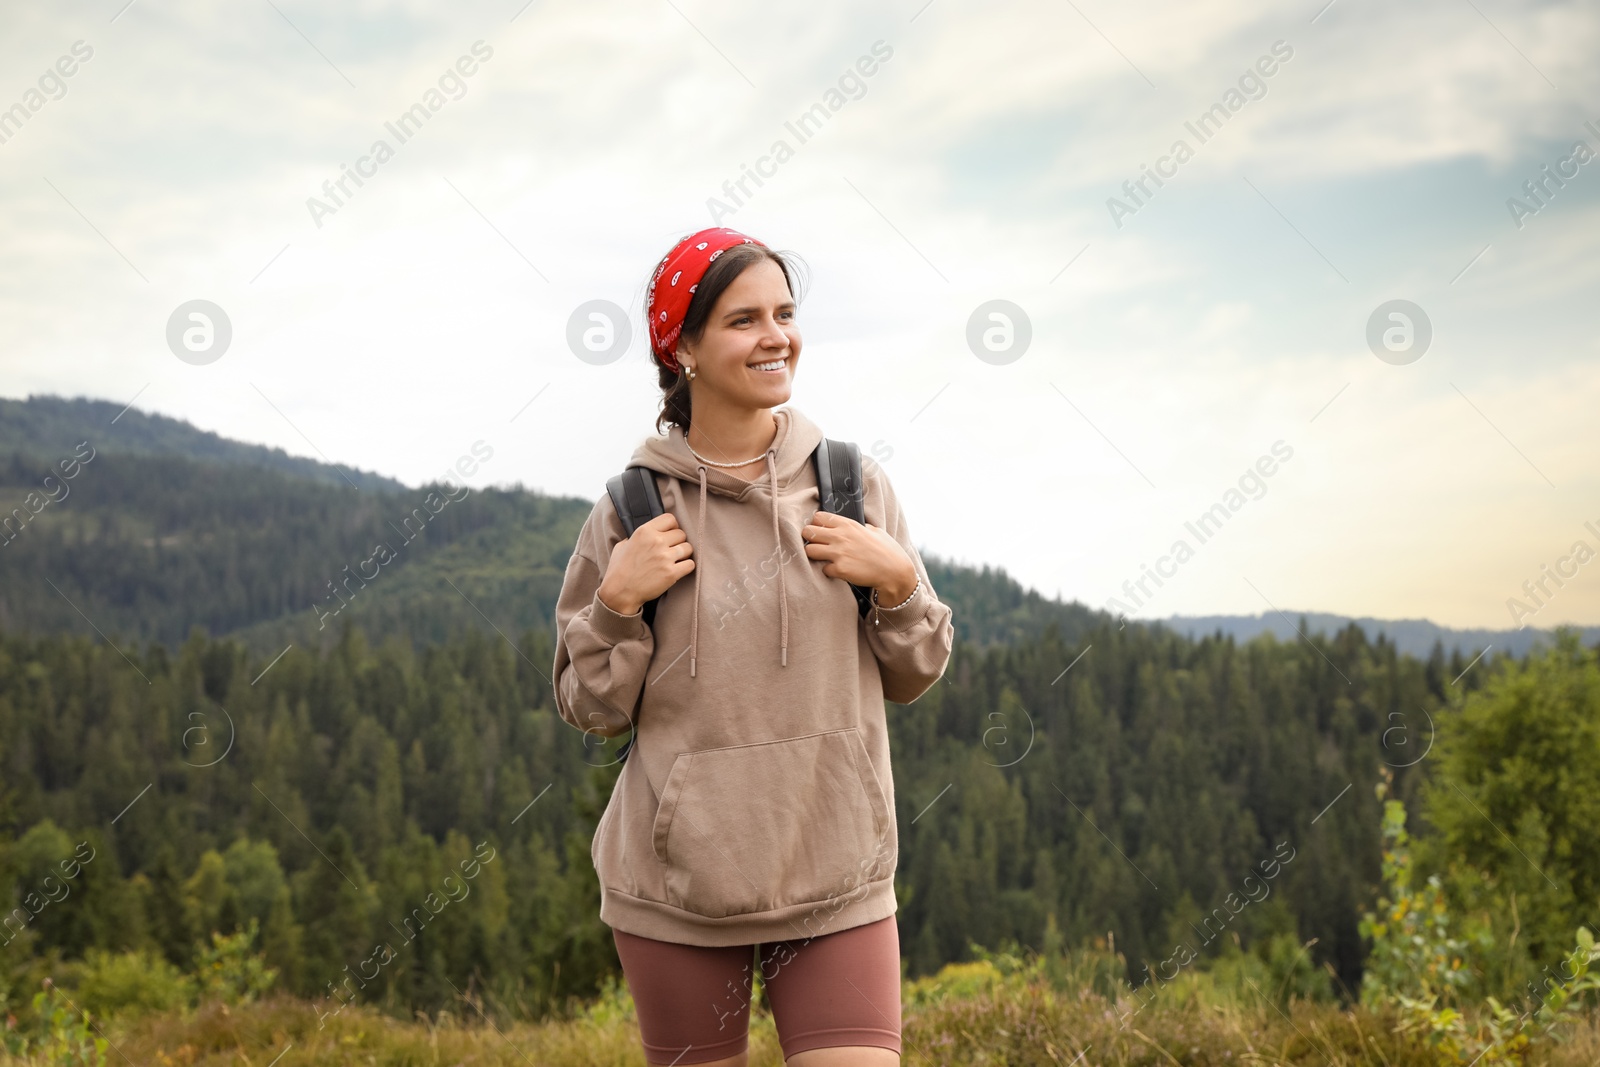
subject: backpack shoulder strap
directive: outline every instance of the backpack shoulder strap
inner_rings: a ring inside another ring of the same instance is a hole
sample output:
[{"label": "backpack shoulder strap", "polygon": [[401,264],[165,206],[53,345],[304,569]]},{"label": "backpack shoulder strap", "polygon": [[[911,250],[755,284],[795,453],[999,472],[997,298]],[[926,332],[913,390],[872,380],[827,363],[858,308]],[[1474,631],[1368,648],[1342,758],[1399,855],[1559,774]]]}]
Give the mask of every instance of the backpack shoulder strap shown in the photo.
[{"label": "backpack shoulder strap", "polygon": [[[631,466],[608,480],[607,490],[626,535],[630,537],[638,527],[663,513],[664,509],[652,469],[641,466]],[[652,627],[659,596],[642,606],[644,624]],[[618,751],[618,762],[625,762],[634,743],[633,736]]]},{"label": "backpack shoulder strap", "polygon": [[[820,510],[840,514],[864,524],[864,485],[860,452],[857,444],[824,438],[813,453],[813,463],[817,477]],[[857,600],[859,615],[864,618],[871,609],[871,589],[851,584],[851,589]]]},{"label": "backpack shoulder strap", "polygon": [[[607,489],[627,536],[631,536],[638,527],[663,513],[664,509],[652,470],[642,466],[631,466],[607,481]],[[647,626],[652,625],[659,597],[643,605],[643,617]]]},{"label": "backpack shoulder strap", "polygon": [[607,489],[626,534],[630,537],[638,526],[661,514],[663,508],[657,487],[649,469],[641,466],[631,466],[607,481]]}]

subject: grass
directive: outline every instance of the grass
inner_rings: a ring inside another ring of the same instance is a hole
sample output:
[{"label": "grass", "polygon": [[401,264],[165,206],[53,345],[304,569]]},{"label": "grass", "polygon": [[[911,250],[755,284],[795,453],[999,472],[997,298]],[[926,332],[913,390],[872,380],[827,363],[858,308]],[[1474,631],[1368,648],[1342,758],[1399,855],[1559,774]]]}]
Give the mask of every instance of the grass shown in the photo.
[{"label": "grass", "polygon": [[[1036,971],[1006,974],[987,961],[949,966],[935,976],[904,983],[904,1065],[918,1067],[982,1065],[1148,1067],[1313,1067],[1431,1067],[1444,1062],[1418,1038],[1394,1033],[1394,1018],[1361,1009],[1346,1011],[1332,1004],[1297,1001],[1277,1007],[1263,994],[1252,1003],[1205,996],[1199,987],[1169,987],[1142,1009],[1124,990],[1102,995],[1091,982],[1053,982]],[[111,1043],[106,1063],[194,1067],[239,1063],[251,1067],[302,1067],[313,1064],[518,1067],[643,1067],[636,1020],[625,986],[613,986],[594,1001],[573,1007],[569,1018],[536,1023],[490,1022],[465,1002],[458,1013],[405,1021],[356,1005],[321,1021],[312,1003],[282,996],[231,1007],[221,1003],[100,1026]],[[1562,1042],[1533,1049],[1525,1067],[1589,1067],[1600,1062],[1600,1027],[1593,1015]],[[750,1024],[751,1067],[780,1067],[782,1060],[773,1019],[759,999]]]}]

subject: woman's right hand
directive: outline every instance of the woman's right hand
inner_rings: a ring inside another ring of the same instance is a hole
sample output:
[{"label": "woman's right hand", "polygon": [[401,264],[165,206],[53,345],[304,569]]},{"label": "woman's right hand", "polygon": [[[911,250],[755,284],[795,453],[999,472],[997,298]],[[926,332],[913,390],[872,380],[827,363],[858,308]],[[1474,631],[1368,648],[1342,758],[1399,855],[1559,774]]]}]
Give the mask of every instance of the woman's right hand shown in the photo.
[{"label": "woman's right hand", "polygon": [[605,574],[597,593],[602,602],[618,614],[636,615],[644,604],[661,595],[681,578],[694,570],[693,548],[672,512],[665,512],[636,528],[631,537],[613,546]]}]

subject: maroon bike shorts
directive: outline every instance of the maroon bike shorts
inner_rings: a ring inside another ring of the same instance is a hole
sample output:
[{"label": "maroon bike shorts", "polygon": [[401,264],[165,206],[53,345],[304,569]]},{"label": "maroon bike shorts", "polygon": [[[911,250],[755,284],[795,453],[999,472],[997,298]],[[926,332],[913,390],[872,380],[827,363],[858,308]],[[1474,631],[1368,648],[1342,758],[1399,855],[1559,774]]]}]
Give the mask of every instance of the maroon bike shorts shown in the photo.
[{"label": "maroon bike shorts", "polygon": [[860,1045],[886,1047],[901,1053],[900,952],[895,915],[875,922],[814,937],[767,943],[757,946],[703,947],[660,941],[613,929],[614,940],[638,1017],[646,1059],[652,1065],[686,1065],[733,1057],[748,1048],[749,1009],[756,958],[785,1058],[813,1048]]}]

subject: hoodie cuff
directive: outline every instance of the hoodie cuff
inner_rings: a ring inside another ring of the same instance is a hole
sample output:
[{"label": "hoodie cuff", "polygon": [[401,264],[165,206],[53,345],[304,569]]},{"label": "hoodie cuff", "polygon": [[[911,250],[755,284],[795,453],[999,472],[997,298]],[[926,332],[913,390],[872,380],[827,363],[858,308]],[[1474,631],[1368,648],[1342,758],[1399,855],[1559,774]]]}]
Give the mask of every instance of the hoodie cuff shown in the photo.
[{"label": "hoodie cuff", "polygon": [[610,645],[614,646],[628,640],[642,639],[650,635],[650,629],[643,620],[643,608],[631,615],[620,614],[609,607],[599,596],[598,590],[592,599],[592,606],[589,619],[591,631]]},{"label": "hoodie cuff", "polygon": [[873,611],[880,611],[885,620],[892,622],[897,629],[902,629],[925,618],[931,608],[933,599],[927,580],[922,580],[910,599],[903,604],[895,607],[878,605],[874,607]]}]

